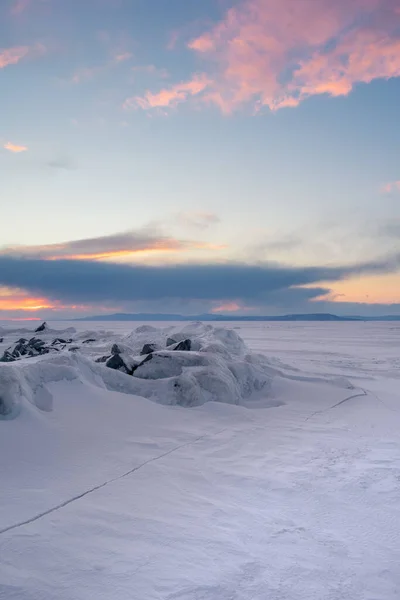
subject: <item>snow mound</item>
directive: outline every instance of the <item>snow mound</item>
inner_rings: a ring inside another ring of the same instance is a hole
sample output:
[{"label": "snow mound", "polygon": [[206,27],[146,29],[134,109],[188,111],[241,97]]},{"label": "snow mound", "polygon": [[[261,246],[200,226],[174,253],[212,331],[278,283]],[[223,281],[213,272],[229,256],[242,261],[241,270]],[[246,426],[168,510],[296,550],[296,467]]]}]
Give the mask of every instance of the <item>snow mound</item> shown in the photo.
[{"label": "snow mound", "polygon": [[[51,385],[62,380],[75,381],[88,385],[148,398],[161,404],[194,407],[211,401],[233,404],[242,404],[257,392],[268,390],[274,371],[270,367],[266,357],[252,353],[235,331],[218,328],[200,323],[193,323],[182,328],[170,327],[158,329],[150,326],[141,326],[128,335],[122,336],[106,332],[85,332],[74,337],[75,351],[71,352],[68,348],[57,353],[33,358],[23,358],[17,362],[0,364],[0,420],[16,417],[24,404],[47,412],[53,409]],[[110,368],[103,362],[97,362],[99,353],[110,352],[113,344],[117,344],[124,362],[129,365],[132,374]],[[144,357],[140,356],[145,344],[151,344],[158,349]],[[181,351],[182,343],[189,340],[188,351]],[[61,332],[51,332],[57,335]]]}]

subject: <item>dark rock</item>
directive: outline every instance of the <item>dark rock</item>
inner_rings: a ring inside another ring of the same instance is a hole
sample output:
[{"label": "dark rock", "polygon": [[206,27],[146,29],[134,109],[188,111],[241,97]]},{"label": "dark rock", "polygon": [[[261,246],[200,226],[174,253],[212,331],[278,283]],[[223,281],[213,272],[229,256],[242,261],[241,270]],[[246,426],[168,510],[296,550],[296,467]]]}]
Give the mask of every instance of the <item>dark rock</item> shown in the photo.
[{"label": "dark rock", "polygon": [[132,369],[129,368],[125,363],[121,357],[120,354],[116,354],[112,356],[105,363],[107,367],[112,369],[121,371],[126,373],[127,374],[132,374]]},{"label": "dark rock", "polygon": [[43,322],[39,327],[34,330],[36,334],[36,332],[41,332],[45,331],[45,330],[47,327],[47,323],[45,322]]},{"label": "dark rock", "polygon": [[190,351],[192,346],[192,343],[190,339],[186,339],[178,343],[173,349],[175,351]]},{"label": "dark rock", "polygon": [[82,343],[82,344],[93,343],[91,342],[96,342],[96,340],[91,338],[91,339],[84,340]]},{"label": "dark rock", "polygon": [[53,341],[51,345],[53,346],[57,344],[65,344],[69,343],[65,340],[61,338],[57,338],[54,340]]},{"label": "dark rock", "polygon": [[70,352],[74,352],[80,349],[80,347],[78,346],[72,346],[68,349]]},{"label": "dark rock", "polygon": [[95,360],[96,363],[104,363],[111,357],[109,356],[104,356],[100,357],[96,359]]},{"label": "dark rock", "polygon": [[0,362],[13,362],[17,359],[7,350],[6,350],[3,355],[0,359]]},{"label": "dark rock", "polygon": [[49,352],[49,350],[45,348],[45,342],[39,339],[33,338],[28,342],[27,346],[27,350],[29,350],[29,348],[34,349],[40,354],[44,354]]},{"label": "dark rock", "polygon": [[0,338],[0,343],[3,343],[4,339],[5,338]]},{"label": "dark rock", "polygon": [[58,352],[66,346],[56,347],[52,344],[51,346],[46,346],[46,342],[38,338],[33,337],[28,341],[24,338],[20,338],[12,350],[10,347],[4,354],[0,362],[12,362],[16,360],[19,360],[25,357],[29,358],[47,354],[51,352]]},{"label": "dark rock", "polygon": [[166,344],[167,348],[169,346],[177,343],[177,340],[175,340],[172,338],[167,338]]},{"label": "dark rock", "polygon": [[26,343],[22,341],[20,341],[14,348],[13,353],[12,351],[13,356],[17,356],[21,355],[22,356],[27,354],[28,352],[28,347]]},{"label": "dark rock", "polygon": [[46,343],[42,340],[38,338],[33,337],[28,341],[28,345],[34,347],[38,346],[36,347],[44,346],[45,344]]},{"label": "dark rock", "polygon": [[154,344],[145,344],[140,354],[141,355],[147,355],[152,353],[156,351],[157,350],[157,346]]},{"label": "dark rock", "polygon": [[111,354],[114,355],[121,354],[121,351],[117,344],[114,344],[111,349]]}]

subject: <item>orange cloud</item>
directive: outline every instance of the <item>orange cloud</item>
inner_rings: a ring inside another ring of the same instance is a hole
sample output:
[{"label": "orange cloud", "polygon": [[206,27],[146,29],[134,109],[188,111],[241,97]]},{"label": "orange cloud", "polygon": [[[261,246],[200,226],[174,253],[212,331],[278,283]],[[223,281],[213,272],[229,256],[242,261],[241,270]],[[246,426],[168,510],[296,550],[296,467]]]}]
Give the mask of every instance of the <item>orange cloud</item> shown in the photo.
[{"label": "orange cloud", "polygon": [[[228,115],[245,104],[251,104],[256,111],[265,106],[274,111],[284,107],[294,107],[310,96],[326,94],[334,97],[348,95],[357,83],[369,83],[376,79],[387,79],[400,76],[400,15],[397,0],[275,0],[244,0],[226,12],[224,19],[202,35],[189,42],[188,47],[206,61],[207,76],[202,77],[207,83],[199,92],[203,101],[217,106]],[[180,94],[181,85],[167,90],[163,90],[158,94],[148,94],[142,99],[136,99],[135,104],[147,109],[160,105],[164,106],[189,99],[191,94]]]},{"label": "orange cloud", "polygon": [[135,96],[127,99],[124,103],[123,108],[128,109],[139,107],[143,109],[156,108],[163,108],[174,107],[180,103],[185,101],[188,97],[192,97],[197,95],[204,91],[211,82],[205,75],[197,74],[189,81],[180,83],[168,88],[162,90],[155,94],[149,91],[142,97]]},{"label": "orange cloud", "polygon": [[396,181],[385,184],[382,188],[382,193],[386,193],[389,194],[395,192],[400,192],[400,180]]},{"label": "orange cloud", "polygon": [[12,142],[9,142],[4,145],[4,147],[5,149],[11,152],[16,153],[21,153],[26,151],[29,149],[25,146],[23,146],[11,143]]}]

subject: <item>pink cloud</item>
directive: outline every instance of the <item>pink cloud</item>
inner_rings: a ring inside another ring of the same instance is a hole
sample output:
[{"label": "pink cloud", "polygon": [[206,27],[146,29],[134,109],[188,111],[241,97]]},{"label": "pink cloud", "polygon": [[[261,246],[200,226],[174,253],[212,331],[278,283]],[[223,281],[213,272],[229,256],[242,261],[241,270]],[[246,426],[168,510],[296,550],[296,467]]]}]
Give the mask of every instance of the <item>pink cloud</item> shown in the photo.
[{"label": "pink cloud", "polygon": [[0,69],[7,67],[11,65],[15,65],[25,58],[30,57],[34,57],[42,55],[46,52],[46,48],[41,44],[37,44],[33,46],[17,46],[5,49],[0,49]]},{"label": "pink cloud", "polygon": [[227,302],[217,306],[211,310],[211,313],[215,314],[231,312],[236,312],[240,310],[244,307],[234,301],[230,301],[232,302]]},{"label": "pink cloud", "polygon": [[23,13],[29,6],[31,4],[31,0],[14,0],[14,1],[11,8],[11,14],[15,15],[19,15]]},{"label": "pink cloud", "polygon": [[17,46],[19,47],[14,47],[6,49],[0,49],[0,69],[4,68],[10,65],[15,65],[28,55],[30,51],[30,46]]},{"label": "pink cloud", "polygon": [[[369,83],[376,79],[387,79],[400,76],[400,17],[398,0],[297,0],[244,0],[226,12],[223,20],[190,42],[187,46],[204,61],[208,82],[202,91],[201,97],[204,101],[218,106],[223,112],[228,114],[247,104],[257,110],[266,107],[272,110],[296,106],[308,97],[323,94],[335,97],[348,95],[357,83]],[[145,108],[153,107],[151,102],[143,102]]]},{"label": "pink cloud", "polygon": [[174,32],[171,33],[167,46],[168,51],[169,50],[174,50],[179,39],[179,33],[174,31]]},{"label": "pink cloud", "polygon": [[50,0],[12,0],[10,12],[13,16],[17,17],[29,10],[32,6],[36,4],[48,2]]},{"label": "pink cloud", "polygon": [[385,184],[382,188],[382,193],[390,194],[391,193],[396,192],[400,192],[400,180],[396,181]]},{"label": "pink cloud", "polygon": [[188,97],[192,97],[197,95],[204,91],[211,82],[205,75],[199,75],[195,74],[191,80],[177,84],[154,94],[149,91],[142,97],[135,96],[126,100],[123,105],[125,109],[135,108],[139,107],[143,109],[156,108],[165,108],[174,107],[178,104],[185,101]]},{"label": "pink cloud", "polygon": [[123,52],[118,54],[114,57],[114,61],[117,63],[126,62],[124,61],[130,60],[133,56],[133,54],[129,52]]}]

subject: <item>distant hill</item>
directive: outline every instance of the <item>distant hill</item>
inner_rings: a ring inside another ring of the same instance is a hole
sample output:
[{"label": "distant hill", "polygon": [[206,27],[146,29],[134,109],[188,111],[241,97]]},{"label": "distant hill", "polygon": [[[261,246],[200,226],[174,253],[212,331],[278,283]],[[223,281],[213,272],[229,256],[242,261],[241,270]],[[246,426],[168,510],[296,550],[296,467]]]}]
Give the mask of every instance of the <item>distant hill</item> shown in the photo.
[{"label": "distant hill", "polygon": [[207,314],[197,315],[164,314],[158,313],[154,314],[142,313],[137,314],[121,313],[117,313],[109,315],[99,315],[86,317],[73,320],[84,321],[243,321],[256,322],[260,321],[277,322],[293,322],[297,321],[312,322],[331,322],[354,321],[400,321],[400,315],[375,317],[349,316],[341,316],[323,313],[307,314],[295,314],[276,316],[240,316]]}]

